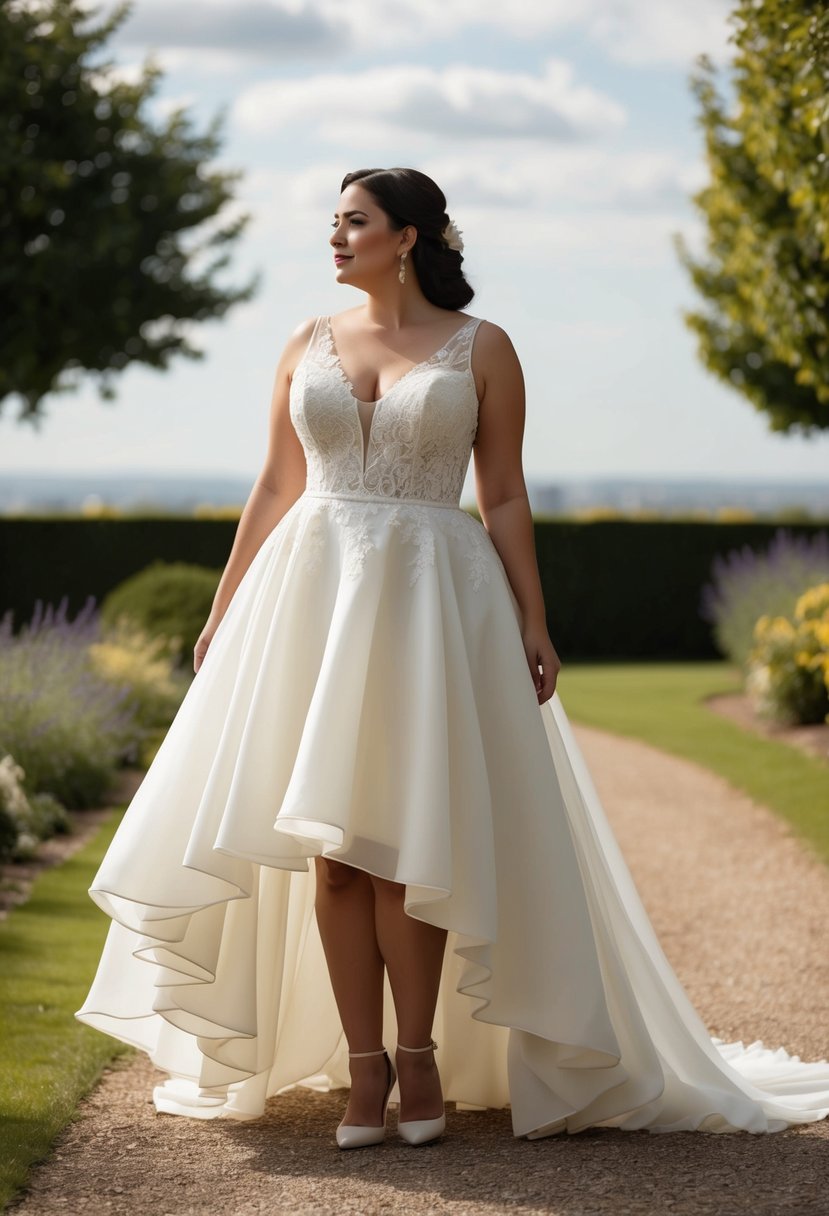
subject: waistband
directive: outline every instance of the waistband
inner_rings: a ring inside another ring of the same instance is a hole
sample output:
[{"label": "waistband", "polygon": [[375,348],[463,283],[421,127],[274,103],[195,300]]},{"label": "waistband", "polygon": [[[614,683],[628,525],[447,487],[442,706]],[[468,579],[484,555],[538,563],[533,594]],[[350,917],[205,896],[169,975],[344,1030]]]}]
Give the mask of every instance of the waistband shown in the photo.
[{"label": "waistband", "polygon": [[430,500],[421,498],[401,497],[369,493],[344,492],[315,489],[305,489],[301,497],[310,498],[341,499],[371,503],[382,503],[390,505],[409,504],[442,509],[463,510],[458,502],[447,500]]}]

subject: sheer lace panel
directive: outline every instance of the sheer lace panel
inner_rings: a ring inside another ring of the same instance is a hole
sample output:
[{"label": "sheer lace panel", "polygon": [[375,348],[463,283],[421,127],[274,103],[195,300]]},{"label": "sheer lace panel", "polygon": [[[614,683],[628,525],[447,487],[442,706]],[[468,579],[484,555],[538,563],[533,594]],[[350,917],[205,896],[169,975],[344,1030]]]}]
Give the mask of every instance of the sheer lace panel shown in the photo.
[{"label": "sheer lace panel", "polygon": [[294,374],[291,390],[291,417],[307,458],[307,488],[458,504],[477,428],[478,402],[471,366],[471,350],[480,319],[471,317],[440,350],[402,375],[376,403],[361,403],[371,409],[370,417],[352,392],[333,343],[327,316],[317,320],[309,345]]}]

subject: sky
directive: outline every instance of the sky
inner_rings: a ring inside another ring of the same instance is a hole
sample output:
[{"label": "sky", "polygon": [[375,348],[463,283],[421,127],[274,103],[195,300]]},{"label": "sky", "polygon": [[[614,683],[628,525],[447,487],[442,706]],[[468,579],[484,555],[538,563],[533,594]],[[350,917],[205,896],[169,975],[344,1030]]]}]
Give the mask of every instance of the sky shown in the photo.
[{"label": "sky", "polygon": [[344,174],[361,167],[414,166],[438,181],[465,242],[464,269],[477,295],[466,310],[505,328],[522,362],[527,390],[523,469],[532,481],[607,476],[809,479],[829,475],[829,435],[809,439],[772,433],[753,405],[704,370],[681,313],[700,304],[677,257],[672,235],[681,232],[694,252],[702,250],[703,228],[690,197],[707,179],[690,77],[695,56],[703,51],[728,72],[729,5],[718,0],[509,0],[194,0],[134,0],[132,12],[109,46],[118,71],[134,75],[150,54],[165,73],[153,106],[158,114],[185,104],[199,130],[220,110],[224,116],[219,166],[243,171],[234,207],[253,215],[226,278],[233,283],[261,274],[257,297],[194,333],[205,359],[176,361],[166,373],[132,367],[116,381],[117,400],[103,403],[92,385],[46,401],[46,418],[37,430],[16,421],[17,406],[7,402],[0,417],[0,470],[211,472],[256,477],[264,458],[273,374],[290,332],[307,317],[343,311],[365,300],[364,292],[335,282],[329,231]]}]

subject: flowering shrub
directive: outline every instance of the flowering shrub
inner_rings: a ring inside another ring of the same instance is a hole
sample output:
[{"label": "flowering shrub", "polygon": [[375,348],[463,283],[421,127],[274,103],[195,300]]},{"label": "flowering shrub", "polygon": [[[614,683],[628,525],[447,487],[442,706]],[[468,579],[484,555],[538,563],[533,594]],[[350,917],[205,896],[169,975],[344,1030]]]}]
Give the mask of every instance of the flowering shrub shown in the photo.
[{"label": "flowering shrub", "polygon": [[24,770],[28,794],[50,793],[68,808],[99,805],[110,786],[119,763],[135,759],[144,734],[137,717],[135,706],[129,703],[129,688],[102,677],[94,668],[88,651],[91,644],[100,640],[100,622],[91,597],[72,623],[67,619],[65,598],[56,611],[38,601],[32,621],[14,637],[10,612],[0,622],[0,753],[10,753]]},{"label": "flowering shrub", "polygon": [[716,558],[712,566],[712,581],[703,588],[700,614],[713,625],[714,638],[721,652],[733,662],[745,668],[755,641],[755,623],[762,616],[777,620],[791,613],[791,604],[811,586],[829,581],[829,533],[821,532],[809,537],[797,537],[785,529],[777,529],[766,551],[755,551],[747,545]]},{"label": "flowering shrub", "polygon": [[754,645],[749,655],[747,689],[760,714],[788,723],[816,723],[829,720],[829,580],[808,590],[797,599],[793,617],[763,615],[757,620],[754,631]]},{"label": "flowering shrub", "polygon": [[183,562],[168,563],[156,561],[149,566],[121,582],[107,594],[101,605],[101,617],[105,626],[115,627],[121,618],[126,617],[152,637],[166,637],[175,649],[177,665],[192,673],[192,652],[210,613],[222,572]]},{"label": "flowering shrub", "polygon": [[49,794],[27,796],[22,783],[25,773],[10,754],[0,758],[0,861],[23,860],[33,854],[39,841],[59,832],[69,832],[71,825],[66,809]]},{"label": "flowering shrub", "polygon": [[5,860],[13,856],[21,831],[23,822],[28,812],[28,802],[21,783],[24,775],[23,769],[16,765],[12,757],[8,755],[0,759],[0,859]]},{"label": "flowering shrub", "polygon": [[151,728],[168,725],[180,705],[188,680],[175,670],[179,647],[178,640],[162,636],[152,637],[128,617],[121,617],[105,634],[102,640],[89,644],[89,653],[93,668],[99,675],[111,683],[128,689],[125,704],[132,706],[141,725]]}]

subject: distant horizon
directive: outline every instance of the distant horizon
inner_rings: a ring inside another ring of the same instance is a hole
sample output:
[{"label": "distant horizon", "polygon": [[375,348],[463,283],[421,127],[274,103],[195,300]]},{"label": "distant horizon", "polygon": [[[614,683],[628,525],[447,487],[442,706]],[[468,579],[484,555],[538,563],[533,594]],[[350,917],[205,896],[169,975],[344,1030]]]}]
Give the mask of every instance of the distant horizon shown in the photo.
[{"label": "distant horizon", "polygon": [[[679,513],[745,512],[756,517],[799,515],[818,521],[829,520],[829,478],[818,479],[751,476],[640,474],[571,473],[554,476],[526,475],[527,495],[534,514],[587,511]],[[114,468],[57,472],[39,469],[0,472],[0,517],[93,511],[109,507],[126,513],[149,508],[188,513],[203,508],[243,507],[255,483],[255,474],[183,470],[128,469]],[[461,508],[477,508],[477,489],[471,465],[458,501]]]},{"label": "distant horizon", "polygon": [[[825,477],[755,472],[749,474],[703,473],[609,472],[581,472],[538,474],[525,473],[525,481],[534,485],[555,484],[563,481],[580,482],[599,480],[610,482],[622,482],[631,480],[674,483],[689,482],[734,483],[743,485],[772,482],[777,485],[808,486],[829,486],[829,471]],[[53,480],[57,479],[80,480],[91,477],[151,477],[158,480],[178,478],[183,479],[245,480],[255,478],[257,474],[249,471],[234,471],[205,468],[197,470],[156,467],[125,467],[109,466],[105,468],[73,469],[54,471],[37,467],[19,468],[0,468],[0,478],[13,477],[34,477]]]}]

